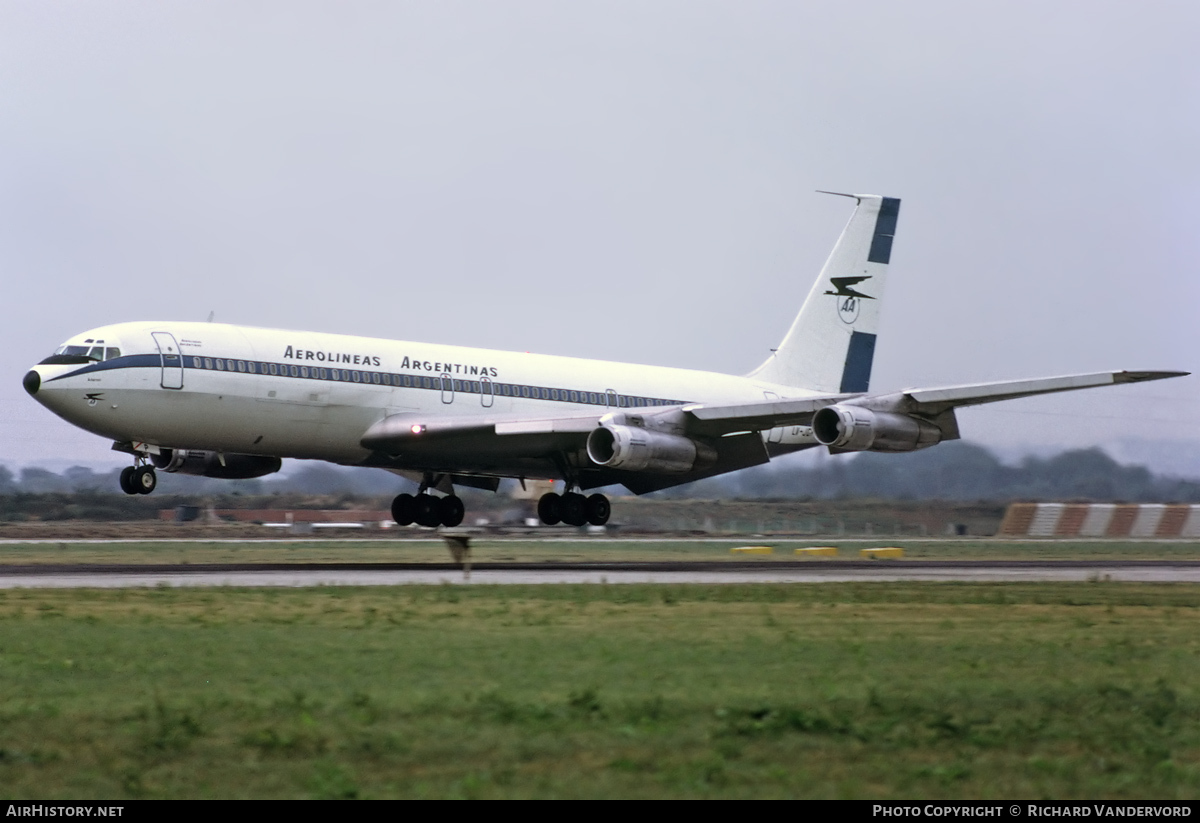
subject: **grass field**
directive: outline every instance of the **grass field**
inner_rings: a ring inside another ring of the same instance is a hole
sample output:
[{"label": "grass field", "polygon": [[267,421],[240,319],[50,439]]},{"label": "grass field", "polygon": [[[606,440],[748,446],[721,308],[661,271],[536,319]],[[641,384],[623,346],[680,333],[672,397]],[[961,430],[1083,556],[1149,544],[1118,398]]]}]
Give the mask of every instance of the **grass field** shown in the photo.
[{"label": "grass field", "polygon": [[432,587],[280,589],[7,590],[0,592],[0,795],[9,798],[237,797],[561,797],[1196,798],[1200,785],[1200,587],[1095,582],[1083,584],[825,584],[821,585]]},{"label": "grass field", "polygon": [[[794,557],[793,548],[816,545],[841,546],[840,559],[856,559],[860,548],[874,546],[903,546],[908,559],[952,560],[1051,559],[1143,559],[1200,561],[1200,541],[1138,540],[1038,540],[1018,541],[991,538],[961,539],[840,539],[811,540],[755,538],[731,539],[687,538],[667,540],[613,540],[600,537],[575,540],[483,537],[471,539],[473,562],[624,561],[649,560],[748,560],[756,556],[732,556],[729,548],[740,545],[771,545],[776,552],[761,559],[821,562]],[[267,542],[238,541],[216,542],[62,542],[0,544],[0,565],[89,563],[122,564],[327,562],[398,563],[447,563],[451,558],[443,542],[435,537],[425,540],[306,540]]]}]

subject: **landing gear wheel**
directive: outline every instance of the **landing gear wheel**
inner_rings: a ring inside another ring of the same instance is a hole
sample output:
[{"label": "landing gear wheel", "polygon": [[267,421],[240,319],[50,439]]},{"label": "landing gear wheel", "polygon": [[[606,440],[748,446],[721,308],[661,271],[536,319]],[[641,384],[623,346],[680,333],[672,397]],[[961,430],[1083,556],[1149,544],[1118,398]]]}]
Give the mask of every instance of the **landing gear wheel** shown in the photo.
[{"label": "landing gear wheel", "polygon": [[562,521],[562,513],[561,503],[562,499],[557,493],[551,492],[541,496],[537,505],[537,510],[538,516],[542,523],[546,525],[556,525]]},{"label": "landing gear wheel", "polygon": [[119,478],[119,484],[122,492],[128,495],[133,495],[139,493],[133,484],[133,475],[136,470],[134,466],[127,466],[121,470]]},{"label": "landing gear wheel", "polygon": [[138,494],[148,495],[155,490],[157,483],[156,472],[152,466],[141,466],[133,471],[131,478],[131,485]]},{"label": "landing gear wheel", "polygon": [[391,505],[391,513],[393,518],[397,525],[404,526],[410,525],[416,521],[417,506],[416,499],[413,495],[405,493],[395,497]]},{"label": "landing gear wheel", "polygon": [[466,508],[459,497],[452,495],[439,499],[438,504],[441,525],[448,527],[454,527],[459,525],[463,520]]},{"label": "landing gear wheel", "polygon": [[585,525],[587,521],[587,500],[582,494],[574,493],[567,493],[561,497],[561,521],[568,525],[577,527]]},{"label": "landing gear wheel", "polygon": [[611,505],[608,499],[602,494],[593,494],[586,499],[586,514],[588,523],[597,526],[602,526],[607,523],[611,514]]},{"label": "landing gear wheel", "polygon": [[427,527],[435,527],[441,524],[441,516],[439,500],[431,495],[421,494],[415,498],[415,520],[417,524]]}]

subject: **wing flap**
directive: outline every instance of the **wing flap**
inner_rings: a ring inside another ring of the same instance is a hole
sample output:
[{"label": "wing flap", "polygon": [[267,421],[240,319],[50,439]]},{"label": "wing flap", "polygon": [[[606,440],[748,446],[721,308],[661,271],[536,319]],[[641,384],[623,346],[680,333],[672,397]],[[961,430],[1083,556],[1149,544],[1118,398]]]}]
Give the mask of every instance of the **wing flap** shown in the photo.
[{"label": "wing flap", "polygon": [[504,421],[495,423],[495,431],[497,435],[574,433],[588,434],[599,425],[600,415],[590,415],[589,416],[550,418],[538,420],[526,420]]},{"label": "wing flap", "polygon": [[599,415],[594,414],[556,418],[526,419],[510,416],[443,416],[410,412],[406,412],[387,416],[370,427],[359,441],[366,448],[377,450],[389,450],[416,443],[450,437],[506,435],[586,434],[598,425]]}]

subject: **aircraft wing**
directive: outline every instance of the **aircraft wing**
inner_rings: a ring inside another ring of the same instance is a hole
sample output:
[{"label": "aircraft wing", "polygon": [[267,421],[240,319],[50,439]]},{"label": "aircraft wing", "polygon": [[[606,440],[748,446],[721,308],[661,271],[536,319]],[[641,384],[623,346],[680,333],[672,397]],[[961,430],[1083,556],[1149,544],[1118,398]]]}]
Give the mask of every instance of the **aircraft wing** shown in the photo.
[{"label": "aircraft wing", "polygon": [[[682,433],[703,437],[719,437],[741,432],[762,431],[781,426],[809,425],[815,412],[824,407],[840,403],[932,417],[954,408],[1095,387],[1143,382],[1187,375],[1180,371],[1116,371],[928,388],[917,388],[881,395],[851,394],[821,395],[807,398],[727,404],[692,404],[664,409],[612,410],[647,419],[683,414]],[[404,412],[384,418],[370,428],[361,439],[363,447],[384,451],[398,450],[415,443],[453,438],[498,438],[526,436],[562,443],[579,441],[599,425],[607,410],[572,415],[529,417],[510,415],[446,416]]]},{"label": "aircraft wing", "polygon": [[360,444],[376,453],[369,464],[395,470],[419,466],[455,475],[455,482],[478,486],[481,477],[554,475],[568,455],[580,455],[590,433],[603,425],[633,426],[705,441],[716,457],[703,469],[677,474],[625,471],[590,464],[581,456],[574,465],[583,489],[620,482],[639,494],[762,463],[770,460],[760,432],[780,427],[811,426],[816,413],[825,407],[856,408],[904,416],[941,432],[933,442],[959,437],[954,408],[1066,391],[1163,379],[1188,374],[1175,371],[1115,371],[931,388],[919,388],[884,394],[839,394],[727,404],[690,404],[665,408],[599,409],[585,413],[531,417],[510,414],[446,416],[409,411],[383,418],[364,433]]}]

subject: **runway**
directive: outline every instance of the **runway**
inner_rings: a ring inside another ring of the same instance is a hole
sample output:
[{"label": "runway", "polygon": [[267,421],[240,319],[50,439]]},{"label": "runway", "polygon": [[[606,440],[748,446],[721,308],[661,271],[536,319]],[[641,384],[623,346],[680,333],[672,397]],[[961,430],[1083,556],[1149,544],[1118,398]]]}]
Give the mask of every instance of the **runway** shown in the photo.
[{"label": "runway", "polygon": [[132,566],[0,566],[0,588],[127,588],[168,586],[281,587],[337,586],[577,584],[758,584],[921,581],[969,582],[1099,581],[1200,583],[1200,562],[1140,561],[908,561],[700,562],[479,564],[469,569],[449,564],[235,564]]}]

